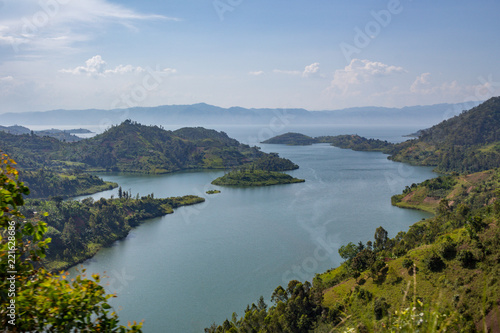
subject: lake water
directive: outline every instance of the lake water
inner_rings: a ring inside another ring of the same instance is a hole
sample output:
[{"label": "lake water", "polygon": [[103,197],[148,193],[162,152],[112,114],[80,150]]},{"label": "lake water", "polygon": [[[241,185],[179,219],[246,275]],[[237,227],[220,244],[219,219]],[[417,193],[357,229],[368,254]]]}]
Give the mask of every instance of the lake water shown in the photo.
[{"label": "lake water", "polygon": [[[306,179],[305,183],[258,188],[226,188],[210,185],[211,181],[224,173],[220,171],[185,172],[158,176],[102,174],[103,179],[117,182],[126,190],[144,195],[154,192],[155,198],[194,194],[205,197],[206,203],[177,209],[174,214],[150,220],[132,230],[128,237],[101,251],[92,259],[84,263],[87,272],[107,273],[107,292],[116,292],[118,297],[111,301],[122,322],[145,319],[144,332],[200,332],[214,322],[221,323],[235,311],[241,316],[247,304],[257,301],[261,294],[267,300],[278,285],[286,286],[290,279],[311,280],[314,276],[340,264],[341,260],[337,252],[338,248],[346,243],[372,240],[376,227],[383,226],[392,236],[423,218],[430,217],[427,213],[393,207],[390,203],[391,195],[400,193],[404,187],[436,176],[430,168],[410,166],[389,161],[383,153],[356,152],[320,144],[309,146],[261,145],[263,152],[276,152],[298,164],[301,168],[288,173],[296,177]],[[265,132],[260,128],[227,128],[227,133],[243,142],[253,143],[276,131],[269,127]],[[401,134],[409,134],[415,129],[360,129],[357,134],[401,142]],[[311,135],[322,135],[356,133],[347,129],[324,131],[320,128],[305,129],[300,132]],[[117,189],[93,195],[93,198],[117,196]],[[221,194],[210,195],[204,194],[208,189],[221,189]]]}]

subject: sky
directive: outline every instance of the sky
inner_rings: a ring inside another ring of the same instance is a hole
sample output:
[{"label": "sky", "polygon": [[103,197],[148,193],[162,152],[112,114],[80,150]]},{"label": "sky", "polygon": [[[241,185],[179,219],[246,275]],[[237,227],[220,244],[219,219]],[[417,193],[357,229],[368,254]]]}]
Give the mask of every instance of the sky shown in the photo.
[{"label": "sky", "polygon": [[304,108],[310,110],[329,110],[365,106],[398,107],[483,100],[500,94],[500,39],[499,0],[358,0],[140,0],[0,0],[0,113],[65,109],[110,109],[143,106],[206,103],[223,107],[239,106],[249,108]]}]

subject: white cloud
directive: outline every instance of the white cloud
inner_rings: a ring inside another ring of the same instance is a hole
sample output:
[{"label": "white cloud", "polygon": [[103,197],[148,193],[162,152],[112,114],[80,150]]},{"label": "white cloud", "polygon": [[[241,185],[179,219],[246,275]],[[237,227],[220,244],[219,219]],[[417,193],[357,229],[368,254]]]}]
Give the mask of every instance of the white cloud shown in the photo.
[{"label": "white cloud", "polygon": [[[99,76],[107,76],[115,74],[142,73],[148,70],[140,66],[136,67],[129,65],[118,65],[117,67],[110,69],[106,69],[107,64],[100,55],[96,55],[85,62],[85,66],[78,66],[73,69],[62,69],[58,72],[76,75]],[[176,69],[168,68],[163,69],[157,69],[158,72],[165,75],[174,74],[177,72]]]},{"label": "white cloud", "polygon": [[327,90],[335,95],[359,95],[363,86],[371,85],[382,78],[393,76],[397,74],[407,73],[402,67],[384,64],[384,63],[367,60],[353,59],[350,64],[343,69],[335,71],[333,79],[330,86]]},{"label": "white cloud", "polygon": [[420,92],[425,89],[428,89],[430,84],[430,73],[423,73],[417,77],[411,86],[410,89],[411,92],[416,93]]},{"label": "white cloud", "polygon": [[300,71],[292,70],[284,70],[274,69],[273,72],[278,74],[282,74],[296,76],[301,75],[301,73]]},{"label": "white cloud", "polygon": [[458,100],[461,98],[467,100],[485,100],[489,98],[500,94],[500,82],[494,82],[492,76],[490,76],[486,79],[483,77],[478,77],[478,84],[466,85],[461,84],[456,80],[439,83],[433,83],[432,77],[430,73],[424,73],[416,77],[410,88],[410,92],[415,95],[424,98],[434,99],[443,98],[454,101]]},{"label": "white cloud", "polygon": [[107,0],[87,0],[83,1],[71,0],[53,0],[47,1],[27,0],[16,0],[9,4],[10,11],[3,16],[10,19],[0,19],[0,45],[11,45],[14,51],[18,52],[20,47],[36,50],[47,50],[62,49],[70,47],[76,42],[91,39],[92,34],[96,33],[108,24],[120,24],[135,29],[134,23],[138,21],[157,20],[181,21],[179,18],[153,14],[142,14],[120,5],[111,3]]},{"label": "white cloud", "polygon": [[320,64],[316,62],[310,65],[306,66],[302,74],[303,77],[308,77],[315,76],[319,75],[319,70],[320,70],[319,66]]},{"label": "white cloud", "polygon": [[320,64],[316,62],[316,63],[311,64],[306,66],[303,71],[295,70],[286,70],[274,69],[273,72],[278,74],[282,74],[294,76],[301,76],[305,78],[308,77],[312,77],[321,76],[319,72],[320,70],[319,66]]},{"label": "white cloud", "polygon": [[252,71],[247,74],[254,76],[259,76],[264,74],[264,71],[260,70],[261,71]]},{"label": "white cloud", "polygon": [[5,77],[0,77],[0,82],[10,82],[14,80],[15,79],[11,76],[7,76]]}]

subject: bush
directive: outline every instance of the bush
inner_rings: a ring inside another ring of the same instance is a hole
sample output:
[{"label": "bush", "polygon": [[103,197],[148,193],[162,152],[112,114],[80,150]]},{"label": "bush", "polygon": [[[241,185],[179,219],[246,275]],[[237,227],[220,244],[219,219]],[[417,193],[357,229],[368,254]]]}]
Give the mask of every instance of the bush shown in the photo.
[{"label": "bush", "polygon": [[463,268],[474,268],[475,266],[476,260],[474,256],[471,251],[467,250],[463,250],[459,252],[457,258]]},{"label": "bush", "polygon": [[438,272],[442,270],[446,267],[446,265],[443,261],[440,256],[435,253],[431,253],[433,254],[426,256],[423,260],[423,262],[426,268],[433,272]]},{"label": "bush", "polygon": [[408,258],[404,258],[402,264],[403,268],[404,268],[408,269],[412,267],[414,263],[412,259]]},{"label": "bush", "polygon": [[381,319],[387,314],[387,310],[389,307],[389,305],[387,303],[385,298],[376,298],[374,302],[374,312],[376,320],[380,320]]},{"label": "bush", "polygon": [[456,255],[456,245],[449,237],[447,240],[439,245],[439,250],[438,248],[439,255],[444,258],[444,259],[449,260],[453,259]]}]

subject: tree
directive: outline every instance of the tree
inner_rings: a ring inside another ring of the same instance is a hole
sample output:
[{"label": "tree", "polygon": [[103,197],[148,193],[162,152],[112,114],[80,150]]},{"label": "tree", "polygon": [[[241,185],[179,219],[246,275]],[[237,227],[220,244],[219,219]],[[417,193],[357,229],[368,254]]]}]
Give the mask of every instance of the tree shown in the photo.
[{"label": "tree", "polygon": [[380,226],[376,229],[374,237],[375,241],[374,246],[374,251],[377,252],[383,250],[384,250],[388,240],[388,232],[381,226]]},{"label": "tree", "polygon": [[341,257],[342,258],[346,261],[351,261],[360,251],[360,247],[351,242],[350,242],[346,245],[344,245],[339,248],[338,252]]},{"label": "tree", "polygon": [[0,326],[12,332],[38,331],[53,332],[89,331],[96,332],[141,332],[142,324],[133,324],[128,327],[118,326],[118,318],[115,312],[110,312],[111,307],[108,303],[108,299],[114,296],[106,294],[104,288],[99,285],[100,276],[96,274],[92,275],[92,279],[84,279],[80,275],[71,281],[66,280],[67,274],[53,274],[40,267],[40,258],[44,257],[51,238],[46,238],[47,226],[44,222],[26,222],[18,208],[24,204],[23,195],[29,195],[29,189],[18,178],[18,171],[14,168],[15,162],[3,153],[0,157],[0,260]]}]

